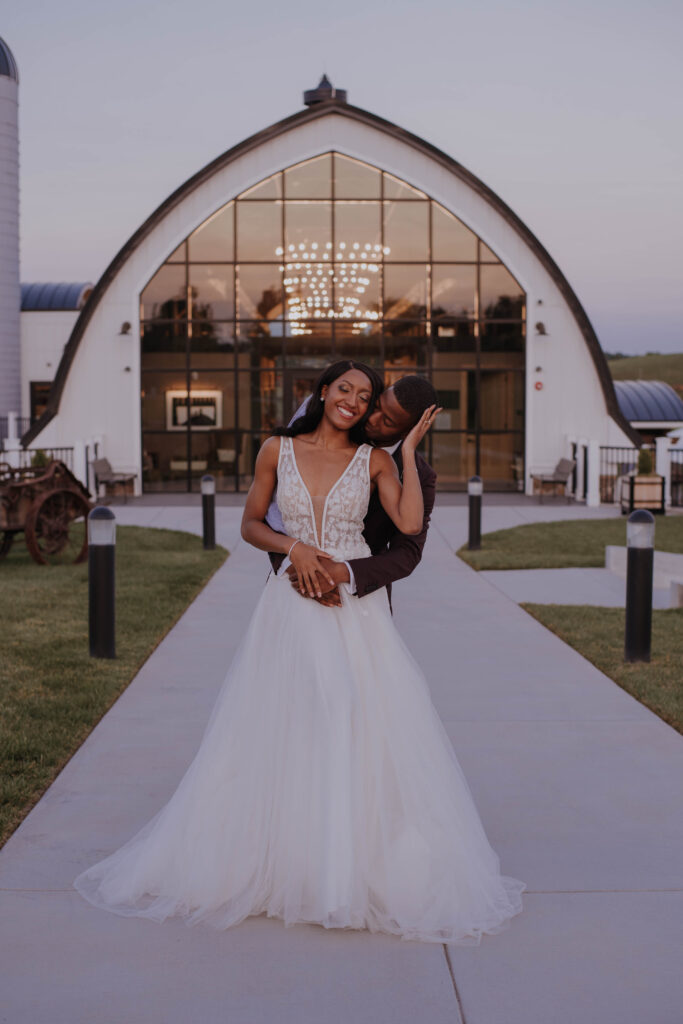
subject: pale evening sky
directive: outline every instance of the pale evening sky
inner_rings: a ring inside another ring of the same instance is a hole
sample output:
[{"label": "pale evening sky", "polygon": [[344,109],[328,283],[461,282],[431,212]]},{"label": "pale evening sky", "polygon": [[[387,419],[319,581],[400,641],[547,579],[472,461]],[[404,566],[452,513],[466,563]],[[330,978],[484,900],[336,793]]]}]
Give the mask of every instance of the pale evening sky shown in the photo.
[{"label": "pale evening sky", "polygon": [[167,195],[215,156],[254,132],[302,108],[301,91],[316,86],[323,69],[354,104],[393,121],[446,151],[489,185],[530,227],[567,275],[607,351],[683,351],[683,188],[683,133],[681,129],[683,6],[678,0],[572,0],[469,0],[390,0],[327,4],[305,0],[235,3],[206,0],[60,0],[27,0],[5,8],[0,33],[14,53],[20,71],[21,280],[96,280],[125,240]]}]

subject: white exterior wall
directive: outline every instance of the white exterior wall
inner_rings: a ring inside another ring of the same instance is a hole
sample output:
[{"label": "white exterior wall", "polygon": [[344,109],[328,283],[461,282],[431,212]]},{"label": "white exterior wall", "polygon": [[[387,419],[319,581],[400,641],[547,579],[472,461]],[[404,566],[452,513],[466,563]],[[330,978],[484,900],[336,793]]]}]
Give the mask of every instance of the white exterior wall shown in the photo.
[{"label": "white exterior wall", "polygon": [[2,368],[0,375],[0,415],[20,411],[20,351],[19,210],[18,88],[18,82],[0,74],[0,238],[2,242],[0,246],[0,364]]},{"label": "white exterior wall", "polygon": [[[560,457],[568,454],[568,437],[582,435],[600,444],[631,443],[608,415],[599,378],[583,335],[550,275],[509,223],[467,184],[421,151],[373,127],[333,113],[298,126],[234,160],[180,202],[129,257],[100,302],[85,333],[66,382],[59,412],[40,434],[40,445],[67,445],[96,436],[102,437],[102,450],[117,470],[136,471],[141,479],[139,293],[164,260],[189,233],[216,210],[245,189],[282,168],[333,149],[377,166],[417,186],[458,216],[497,254],[528,294],[526,469],[528,484],[531,472],[552,470]],[[544,323],[548,336],[536,337],[534,325],[539,319]],[[119,336],[121,323],[128,320],[134,327],[128,336]],[[538,379],[544,384],[540,391],[533,386]]]},{"label": "white exterior wall", "polygon": [[53,381],[64,349],[78,316],[77,311],[23,311],[21,315],[20,329],[21,337],[21,416],[29,418],[30,414],[30,381]]}]

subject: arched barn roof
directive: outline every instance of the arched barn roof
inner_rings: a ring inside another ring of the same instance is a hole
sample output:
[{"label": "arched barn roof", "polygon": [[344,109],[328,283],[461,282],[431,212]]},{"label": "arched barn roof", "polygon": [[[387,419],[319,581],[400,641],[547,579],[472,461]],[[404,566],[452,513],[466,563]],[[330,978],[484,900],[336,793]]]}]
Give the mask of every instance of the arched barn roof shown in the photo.
[{"label": "arched barn roof", "polygon": [[608,412],[621,429],[637,444],[641,443],[639,434],[622,414],[617,401],[609,368],[594,330],[578,298],[554,260],[525,224],[487,185],[451,157],[419,137],[376,115],[347,103],[344,90],[327,90],[319,88],[314,96],[308,96],[309,106],[246,139],[217,157],[185,182],[161,204],[127,241],[101,276],[75,324],[59,365],[45,411],[21,440],[26,447],[57,413],[69,370],[90,319],[110,284],[132,253],[178,204],[220,170],[245,154],[294,129],[330,115],[347,118],[387,135],[420,152],[457,177],[482,198],[509,224],[541,263],[564,297],[585,340],[600,380]]},{"label": "arched barn roof", "polygon": [[660,381],[642,380],[622,380],[614,382],[620,408],[625,417],[632,422],[683,422],[683,400],[669,384]]},{"label": "arched barn roof", "polygon": [[84,283],[33,283],[21,284],[21,311],[76,311],[81,310],[93,287],[91,282]]}]

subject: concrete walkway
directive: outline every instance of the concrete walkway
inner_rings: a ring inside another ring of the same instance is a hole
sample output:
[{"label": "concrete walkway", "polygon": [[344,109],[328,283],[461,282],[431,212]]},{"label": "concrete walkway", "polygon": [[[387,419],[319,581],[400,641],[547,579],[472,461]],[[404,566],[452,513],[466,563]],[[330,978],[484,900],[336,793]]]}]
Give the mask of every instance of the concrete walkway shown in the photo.
[{"label": "concrete walkway", "polygon": [[[91,908],[70,888],[74,875],[128,839],[171,795],[200,740],[209,711],[266,575],[265,557],[238,541],[240,508],[220,508],[217,536],[234,551],[0,853],[0,1021],[9,1024],[269,1024],[286,1020],[300,1024],[578,1024],[680,1024],[683,993],[680,968],[683,928],[683,738],[520,609],[516,603],[453,556],[466,535],[466,508],[437,507],[423,562],[410,581],[395,587],[396,622],[426,674],[503,871],[527,882],[525,908],[506,931],[470,948],[403,942],[392,937],[301,926],[285,929],[279,921],[255,917],[226,932],[117,917]],[[198,527],[198,509],[130,506],[115,509],[119,521],[192,529]],[[535,509],[507,507],[487,511],[485,530],[529,520]],[[560,518],[560,508],[540,507],[538,518]],[[601,513],[568,507],[567,514]]]},{"label": "concrete walkway", "polygon": [[[483,578],[518,603],[528,602],[544,604],[587,605],[625,608],[626,590],[626,579],[604,568],[564,568],[559,569],[507,570],[490,570],[480,573]],[[670,608],[671,596],[669,588],[654,588],[653,593],[653,608]]]}]

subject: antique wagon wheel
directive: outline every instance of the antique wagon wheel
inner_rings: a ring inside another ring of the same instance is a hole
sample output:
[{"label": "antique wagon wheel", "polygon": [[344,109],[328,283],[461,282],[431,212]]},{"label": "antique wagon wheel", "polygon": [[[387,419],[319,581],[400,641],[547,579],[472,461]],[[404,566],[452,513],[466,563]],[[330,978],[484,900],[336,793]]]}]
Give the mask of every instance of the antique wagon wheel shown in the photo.
[{"label": "antique wagon wheel", "polygon": [[68,489],[57,489],[38,496],[28,512],[25,527],[26,545],[33,559],[40,564],[80,562],[85,559],[87,552],[87,518],[90,506],[85,497],[76,491]]},{"label": "antique wagon wheel", "polygon": [[9,552],[13,543],[15,535],[15,531],[6,531],[8,530],[0,532],[0,558],[4,558]]}]

